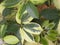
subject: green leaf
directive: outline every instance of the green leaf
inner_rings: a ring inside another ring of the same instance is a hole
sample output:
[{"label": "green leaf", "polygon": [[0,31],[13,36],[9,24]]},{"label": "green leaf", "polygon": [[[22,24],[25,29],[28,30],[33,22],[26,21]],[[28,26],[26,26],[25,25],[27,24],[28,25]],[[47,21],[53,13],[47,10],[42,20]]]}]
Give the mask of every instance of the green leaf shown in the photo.
[{"label": "green leaf", "polygon": [[46,30],[52,30],[54,28],[55,24],[54,22],[49,23],[49,20],[45,20],[42,25],[42,27]]},{"label": "green leaf", "polygon": [[48,42],[45,37],[41,37],[41,39],[40,39],[42,44],[44,45],[48,45]]},{"label": "green leaf", "polygon": [[12,33],[14,33],[15,34],[20,27],[18,24],[12,22],[8,24],[7,30],[7,34]]},{"label": "green leaf", "polygon": [[25,10],[25,7],[23,2],[20,6],[19,4],[18,10],[16,14],[16,22],[19,24],[21,24],[21,19],[22,15]]},{"label": "green leaf", "polygon": [[58,34],[56,30],[49,30],[48,33],[47,37],[48,39],[53,41],[57,40],[57,36]]},{"label": "green leaf", "polygon": [[17,31],[16,35],[19,39],[22,44],[23,45],[24,43],[24,38],[20,31],[22,29],[20,28],[21,29]]},{"label": "green leaf", "polygon": [[11,15],[12,11],[13,13],[13,8],[5,8],[3,11],[2,15],[5,16]]},{"label": "green leaf", "polygon": [[34,38],[33,38],[32,34],[29,33],[20,28],[20,33],[25,40],[29,42],[34,42]]},{"label": "green leaf", "polygon": [[47,8],[49,9],[45,9],[41,11],[40,15],[49,20],[53,20],[59,17],[58,15],[58,11],[55,9]]},{"label": "green leaf", "polygon": [[0,24],[0,37],[3,37],[5,35],[7,28],[7,24]]},{"label": "green leaf", "polygon": [[29,15],[33,17],[34,18],[39,18],[39,14],[37,9],[33,4],[29,2],[28,4],[27,2],[26,9]]},{"label": "green leaf", "polygon": [[40,36],[39,35],[35,35],[34,37],[35,41],[39,43],[40,41]]},{"label": "green leaf", "polygon": [[24,4],[19,7],[21,9],[18,9],[18,11],[16,15],[16,19],[17,23],[21,24],[21,22],[24,24],[26,24],[30,22],[31,20],[32,22],[33,17],[28,14],[26,13],[28,13],[26,9],[26,6]]},{"label": "green leaf", "polygon": [[54,6],[58,9],[60,10],[60,0],[53,0]]},{"label": "green leaf", "polygon": [[57,27],[57,31],[60,36],[60,19]]},{"label": "green leaf", "polygon": [[4,19],[11,21],[15,21],[16,10],[13,9],[15,8],[5,8],[3,11],[2,16],[3,14]]},{"label": "green leaf", "polygon": [[0,4],[0,11],[1,15],[2,13],[5,8],[5,7]]},{"label": "green leaf", "polygon": [[36,5],[45,3],[47,0],[30,0],[32,3]]},{"label": "green leaf", "polygon": [[31,22],[32,23],[30,23],[23,25],[24,30],[32,34],[40,34],[43,30],[39,24]]},{"label": "green leaf", "polygon": [[7,35],[9,36],[4,37],[4,41],[9,44],[15,44],[19,42],[19,39],[15,36],[11,35]]},{"label": "green leaf", "polygon": [[4,0],[4,2],[2,2],[2,6],[3,5],[6,7],[14,7],[19,4],[21,0]]},{"label": "green leaf", "polygon": [[48,45],[55,45],[52,41],[46,38],[47,42],[48,40]]}]

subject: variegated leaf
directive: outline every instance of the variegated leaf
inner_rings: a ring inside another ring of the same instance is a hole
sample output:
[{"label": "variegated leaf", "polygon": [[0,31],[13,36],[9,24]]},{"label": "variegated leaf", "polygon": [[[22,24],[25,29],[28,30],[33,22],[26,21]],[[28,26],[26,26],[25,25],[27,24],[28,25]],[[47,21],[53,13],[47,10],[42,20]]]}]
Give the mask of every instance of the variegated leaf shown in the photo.
[{"label": "variegated leaf", "polygon": [[23,26],[24,30],[32,34],[40,34],[43,30],[39,24],[35,23],[31,23],[33,22],[29,23],[25,25],[24,24],[24,28]]},{"label": "variegated leaf", "polygon": [[0,37],[3,37],[5,35],[7,28],[7,24],[0,24]]},{"label": "variegated leaf", "polygon": [[26,10],[25,11],[22,16],[21,20],[23,24],[26,24],[33,20],[33,17],[28,14]]},{"label": "variegated leaf", "polygon": [[29,42],[34,42],[34,40],[33,36],[29,33],[20,28],[20,33],[25,40]]},{"label": "variegated leaf", "polygon": [[23,8],[25,8],[23,2],[18,8],[18,10],[16,14],[16,22],[19,24],[21,24],[21,16],[25,9]]},{"label": "variegated leaf", "polygon": [[20,25],[22,21],[23,24],[26,24],[30,22],[31,20],[32,22],[33,17],[29,15],[26,9],[26,6],[21,7],[20,5],[21,9],[19,10],[18,11],[16,15],[16,20]]},{"label": "variegated leaf", "polygon": [[22,36],[20,30],[22,29],[18,30],[16,36],[17,36],[23,45],[24,42],[24,37]]}]

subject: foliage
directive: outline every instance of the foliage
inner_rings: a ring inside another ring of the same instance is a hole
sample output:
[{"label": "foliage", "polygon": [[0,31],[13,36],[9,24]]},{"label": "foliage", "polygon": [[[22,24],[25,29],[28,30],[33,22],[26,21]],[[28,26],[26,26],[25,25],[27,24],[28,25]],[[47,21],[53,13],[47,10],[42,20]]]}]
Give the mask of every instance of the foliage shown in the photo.
[{"label": "foliage", "polygon": [[[49,41],[51,41],[51,43],[55,44],[56,43],[58,45],[57,43],[57,39],[60,39],[58,38],[60,35],[59,31],[60,33],[59,29],[60,31],[59,24],[60,22],[59,21],[60,17],[59,19],[60,15],[59,11],[60,12],[59,10],[60,8],[59,5],[60,7],[59,3],[60,1],[59,0],[55,1],[57,0],[3,0],[0,4],[0,14],[2,18],[3,19],[0,19],[1,20],[0,23],[0,45],[23,45],[26,43],[24,42],[36,43],[37,42],[44,45],[49,45]],[[50,7],[52,6],[50,5],[55,4],[53,5],[54,7]],[[45,6],[42,5],[44,5],[45,3]],[[39,8],[37,7],[40,6]],[[56,7],[55,9],[55,5]],[[42,9],[41,7],[42,6]]]}]

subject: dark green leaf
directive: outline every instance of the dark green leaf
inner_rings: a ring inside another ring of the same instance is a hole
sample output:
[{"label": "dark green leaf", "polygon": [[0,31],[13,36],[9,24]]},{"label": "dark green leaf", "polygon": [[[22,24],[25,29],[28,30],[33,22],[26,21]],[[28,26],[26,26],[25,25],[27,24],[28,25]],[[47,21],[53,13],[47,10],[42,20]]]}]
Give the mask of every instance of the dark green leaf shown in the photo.
[{"label": "dark green leaf", "polygon": [[40,15],[49,20],[52,20],[58,18],[58,11],[55,9],[47,8],[49,9],[45,9],[41,11]]},{"label": "dark green leaf", "polygon": [[19,28],[20,26],[18,24],[14,23],[10,23],[9,25],[8,23],[7,31],[8,35],[10,33],[14,33],[15,34]]},{"label": "dark green leaf", "polygon": [[19,5],[20,0],[4,0],[4,2],[2,4],[6,7],[15,7],[18,3]]},{"label": "dark green leaf", "polygon": [[34,18],[39,18],[39,14],[37,9],[33,4],[29,2],[28,4],[27,2],[26,9],[29,15],[33,17]]}]

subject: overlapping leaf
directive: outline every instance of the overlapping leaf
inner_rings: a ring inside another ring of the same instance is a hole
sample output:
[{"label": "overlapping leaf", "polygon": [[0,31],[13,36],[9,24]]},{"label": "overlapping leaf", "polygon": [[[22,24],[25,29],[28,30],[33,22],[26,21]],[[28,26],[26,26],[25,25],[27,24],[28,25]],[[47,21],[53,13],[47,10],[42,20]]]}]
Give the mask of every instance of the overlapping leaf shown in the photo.
[{"label": "overlapping leaf", "polygon": [[18,30],[16,35],[19,39],[22,45],[24,42],[24,38],[21,33],[21,31],[20,33],[21,27],[20,30]]},{"label": "overlapping leaf", "polygon": [[5,7],[0,4],[0,11],[1,15],[2,13],[5,8]]},{"label": "overlapping leaf", "polygon": [[47,20],[43,22],[42,26],[45,30],[49,30],[53,29],[55,25],[54,22],[49,23],[49,20]]},{"label": "overlapping leaf", "polygon": [[33,4],[29,2],[28,4],[27,2],[26,9],[29,15],[33,17],[34,18],[39,18],[39,14],[37,9]]},{"label": "overlapping leaf", "polygon": [[0,24],[0,37],[3,37],[5,35],[7,28],[7,24]]},{"label": "overlapping leaf", "polygon": [[39,35],[35,35],[34,37],[35,41],[39,43],[40,41],[40,36]]},{"label": "overlapping leaf", "polygon": [[14,7],[21,1],[19,0],[4,0],[4,2],[2,4],[6,7]]},{"label": "overlapping leaf", "polygon": [[15,23],[10,22],[8,25],[7,30],[6,34],[7,32],[7,34],[12,33],[14,33],[15,34],[20,27],[20,26]]},{"label": "overlapping leaf", "polygon": [[44,31],[43,30],[39,24],[35,23],[29,23],[25,25],[23,26],[25,27],[23,27],[25,31],[26,31],[32,34],[40,34],[42,32],[40,31]]},{"label": "overlapping leaf", "polygon": [[54,41],[58,38],[57,37],[58,34],[56,30],[50,30],[48,33],[47,38],[50,40]]},{"label": "overlapping leaf", "polygon": [[24,24],[26,24],[30,22],[33,18],[33,17],[29,15],[26,9],[26,6],[21,5],[23,6],[21,7],[20,5],[20,11],[19,9],[16,15],[16,19],[17,23],[21,24],[21,22]]},{"label": "overlapping leaf", "polygon": [[30,42],[34,42],[34,37],[29,33],[25,31],[23,31],[25,30],[20,28],[20,33],[23,38],[27,41]]},{"label": "overlapping leaf", "polygon": [[60,19],[57,27],[57,31],[60,36]]},{"label": "overlapping leaf", "polygon": [[23,4],[22,2],[21,6],[20,4],[17,12],[16,15],[16,22],[19,24],[21,24],[21,19],[22,13],[23,13],[25,9],[23,8],[25,8]]},{"label": "overlapping leaf", "polygon": [[32,3],[36,5],[45,3],[47,0],[30,0]]},{"label": "overlapping leaf", "polygon": [[27,14],[26,10],[24,13],[26,14],[23,14],[21,20],[23,24],[26,24],[30,22],[31,20],[32,22],[33,17],[32,17],[28,14]]},{"label": "overlapping leaf", "polygon": [[55,9],[47,8],[49,9],[46,9],[42,10],[40,14],[42,14],[40,15],[47,19],[49,20],[53,20],[57,18],[58,18],[58,11]]},{"label": "overlapping leaf", "polygon": [[44,37],[41,38],[41,43],[44,45],[48,45],[48,42],[46,38]]}]

